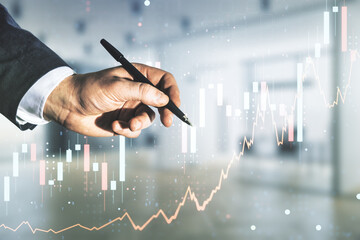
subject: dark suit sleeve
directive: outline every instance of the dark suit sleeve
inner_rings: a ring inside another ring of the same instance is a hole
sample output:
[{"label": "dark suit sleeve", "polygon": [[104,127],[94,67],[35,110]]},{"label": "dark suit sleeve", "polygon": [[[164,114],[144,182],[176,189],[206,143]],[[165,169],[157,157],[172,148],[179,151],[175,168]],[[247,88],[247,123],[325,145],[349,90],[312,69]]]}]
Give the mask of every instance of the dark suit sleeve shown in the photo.
[{"label": "dark suit sleeve", "polygon": [[25,94],[36,81],[51,70],[61,66],[68,66],[63,60],[28,31],[21,29],[7,11],[5,7],[0,4],[0,112],[22,130],[32,129],[36,126],[31,124],[21,125],[16,122],[16,114],[18,106],[22,98]]}]

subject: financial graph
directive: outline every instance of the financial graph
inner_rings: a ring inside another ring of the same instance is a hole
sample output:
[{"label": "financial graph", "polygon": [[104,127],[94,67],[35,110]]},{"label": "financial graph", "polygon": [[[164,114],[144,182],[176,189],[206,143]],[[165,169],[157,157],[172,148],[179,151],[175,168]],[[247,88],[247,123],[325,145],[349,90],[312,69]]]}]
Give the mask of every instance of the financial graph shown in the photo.
[{"label": "financial graph", "polygon": [[[12,228],[3,224],[0,227],[14,231],[16,231],[24,225],[29,227],[29,228],[34,234],[38,231],[43,232],[51,232],[56,234],[70,229],[79,227],[89,231],[100,230],[117,221],[121,221],[126,218],[129,220],[134,230],[142,231],[152,220],[162,216],[168,225],[176,219],[181,209],[187,201],[193,202],[195,204],[197,211],[204,211],[215,195],[221,188],[223,181],[227,179],[232,166],[235,161],[240,161],[241,157],[244,153],[246,146],[249,150],[254,143],[255,131],[260,121],[264,122],[265,120],[266,114],[262,111],[259,105],[256,112],[256,119],[253,124],[251,139],[244,138],[242,146],[244,147],[238,155],[234,155],[232,159],[229,162],[226,169],[221,170],[218,184],[214,188],[210,193],[207,199],[200,203],[189,185],[173,215],[167,216],[161,209],[155,214],[150,217],[146,222],[141,225],[136,224],[129,213],[125,213],[124,215],[106,223],[98,227],[87,227],[80,224],[73,225],[63,229],[58,230],[50,229],[52,228],[46,230],[37,228],[33,228],[29,222],[25,221],[15,228]],[[291,107],[292,111],[289,115],[285,115],[286,122],[289,122],[288,127],[287,124],[282,127],[280,136],[278,134],[277,125],[274,119],[273,113],[271,110],[271,119],[275,129],[277,145],[281,145],[284,141],[284,136],[287,131],[293,131],[293,116],[296,102],[299,98],[298,94],[294,99],[294,103]],[[336,99],[327,103],[323,89],[319,88],[319,91],[322,95],[324,99],[325,107],[331,108],[339,104],[339,98],[344,104],[348,89],[351,83],[351,77],[349,77],[349,81],[344,88],[344,93],[337,87],[336,94]],[[89,144],[84,144],[84,159],[86,159],[84,165],[84,172],[89,171],[89,161],[88,163],[89,155]],[[40,161],[40,185],[45,185],[45,161]],[[270,109],[271,103],[268,89],[267,87],[264,94],[267,100],[266,103]],[[106,177],[102,177],[102,190],[107,190],[106,182]],[[352,63],[356,61],[357,51],[352,51],[351,54]],[[315,71],[313,63],[311,59],[307,59],[307,66],[311,66]],[[106,168],[103,164],[103,176],[107,176]],[[306,75],[301,73],[301,81],[304,81]],[[293,135],[289,134],[289,141],[293,141]],[[351,64],[350,74],[352,69],[353,64]],[[319,81],[319,87],[321,86]]]},{"label": "financial graph", "polygon": [[[239,163],[248,150],[256,143],[256,131],[267,122],[271,123],[277,146],[281,146],[286,142],[303,142],[303,112],[304,90],[303,84],[309,75],[313,75],[316,81],[317,92],[323,101],[324,108],[330,109],[346,103],[353,79],[352,70],[359,66],[358,59],[360,55],[358,51],[353,49],[348,49],[347,42],[347,6],[342,6],[341,11],[341,52],[349,60],[350,64],[347,74],[347,80],[343,86],[337,86],[329,95],[335,94],[334,99],[328,96],[322,85],[322,81],[315,62],[320,56],[320,43],[315,43],[314,56],[309,56],[296,64],[296,93],[288,104],[283,103],[278,105],[273,104],[271,93],[267,82],[253,82],[253,92],[243,92],[243,109],[233,109],[231,104],[226,105],[225,115],[228,117],[234,115],[240,116],[242,112],[250,109],[251,96],[259,100],[253,111],[255,112],[251,127],[251,136],[242,136],[240,153],[234,153],[218,176],[217,184],[213,186],[211,190],[206,193],[206,197],[199,198],[193,187],[189,185],[179,199],[174,211],[170,214],[162,209],[161,207],[143,222],[138,221],[132,217],[133,213],[127,211],[119,216],[96,226],[90,226],[78,223],[62,228],[51,226],[47,228],[38,228],[29,221],[24,220],[16,226],[10,226],[5,223],[0,224],[0,228],[15,232],[23,228],[27,228],[34,234],[39,232],[59,234],[72,229],[82,229],[88,231],[100,231],[117,222],[128,221],[134,230],[143,231],[154,219],[163,219],[166,224],[171,224],[177,219],[183,207],[188,204],[194,205],[197,211],[205,211],[215,197],[221,198],[221,189],[231,175],[231,171],[234,165]],[[110,173],[113,169],[109,167],[104,152],[103,161],[92,161],[90,154],[91,145],[87,143],[82,145],[78,143],[74,145],[75,152],[83,158],[84,190],[88,192],[88,173],[100,174],[100,182],[96,183],[100,186],[104,199],[103,210],[106,211],[105,197],[107,191],[119,191],[117,185],[120,181],[122,192],[125,179],[125,137],[119,137],[118,170],[119,179],[115,179],[114,173],[112,179]],[[69,148],[65,150],[65,161],[56,162],[56,178],[47,175],[46,160],[37,160],[37,144],[30,144],[30,162],[39,162],[39,174],[33,177],[38,179],[33,182],[39,182],[40,186],[61,184],[64,179],[64,169],[66,169],[66,163],[73,163],[73,150]],[[185,153],[196,153],[199,128],[204,128],[206,119],[205,104],[206,88],[199,88],[199,117],[197,127],[189,129],[186,125],[180,125],[182,138],[180,152]],[[14,151],[13,156],[12,177],[4,175],[4,202],[10,202],[10,192],[13,188],[10,183],[11,178],[19,178],[19,159],[20,153]],[[324,16],[324,45],[329,44],[329,12],[325,11]],[[224,84],[216,84],[217,90],[217,105],[223,105],[223,92]],[[28,153],[27,144],[22,144],[22,154]],[[190,130],[190,145],[189,152],[187,141]],[[333,8],[334,14],[339,9]],[[282,120],[279,126],[278,117]],[[183,170],[185,174],[185,164]]]}]

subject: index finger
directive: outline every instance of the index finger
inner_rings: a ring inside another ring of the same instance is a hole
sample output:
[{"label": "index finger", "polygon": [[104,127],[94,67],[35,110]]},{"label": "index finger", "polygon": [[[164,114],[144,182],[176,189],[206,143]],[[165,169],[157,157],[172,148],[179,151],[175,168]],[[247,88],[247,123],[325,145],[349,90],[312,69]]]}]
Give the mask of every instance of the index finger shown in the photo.
[{"label": "index finger", "polygon": [[[130,63],[154,85],[157,86],[160,82],[162,78],[166,75],[171,74],[161,69],[156,68],[146,65],[138,63]],[[117,77],[124,78],[132,80],[134,80],[132,75],[128,73],[126,69],[121,66],[120,66],[112,68],[106,70],[110,70],[110,73],[116,75]],[[174,80],[173,80],[176,84],[175,78]]]},{"label": "index finger", "polygon": [[[172,74],[161,69],[156,68],[142,64],[136,63],[132,63],[137,70],[138,70],[154,85],[159,89],[165,93],[174,103],[178,108],[181,104],[180,97],[180,92],[176,80]],[[165,108],[159,108],[159,112],[161,116],[161,120],[164,125],[168,127],[171,126],[173,115],[171,111]],[[132,76],[128,73],[127,73],[125,69],[121,67],[115,68],[115,70],[119,77],[124,77],[133,80]]]},{"label": "index finger", "polygon": [[[172,75],[166,75],[165,74],[164,79],[162,84],[165,86],[161,87],[165,90],[163,90],[169,97],[174,103],[177,107],[179,107],[181,103],[180,98],[180,92],[175,80]],[[162,123],[167,127],[170,127],[172,123],[173,119],[173,114],[169,109],[165,108],[159,108],[159,111]]]},{"label": "index finger", "polygon": [[[179,92],[178,86],[176,81],[173,75],[172,74],[161,69],[137,63],[132,63],[134,67],[138,70],[155,86],[160,89],[164,91],[168,90],[166,93],[173,95],[172,92],[177,93],[175,92]],[[132,76],[122,67],[116,67],[111,70],[119,77],[128,79],[133,80],[134,80]],[[177,101],[176,96],[180,94],[176,94],[175,93],[173,101]],[[169,91],[170,88],[174,88],[174,90]]]},{"label": "index finger", "polygon": [[177,83],[173,75],[172,74],[161,69],[149,66],[142,64],[134,63],[133,65],[150,81],[156,86],[161,88],[162,89],[166,89],[171,87],[172,86],[176,86],[176,88],[178,88]]},{"label": "index finger", "polygon": [[158,87],[166,94],[168,95],[170,99],[174,102],[177,107],[179,107],[181,102],[180,101],[180,91],[178,87],[177,83],[174,77],[171,73],[166,72],[163,76],[158,85],[160,85]]},{"label": "index finger", "polygon": [[134,63],[134,66],[158,88],[168,95],[171,100],[175,103],[175,105],[179,107],[181,102],[180,101],[180,92],[176,81],[174,76],[172,74],[161,69],[156,68],[141,64]]}]

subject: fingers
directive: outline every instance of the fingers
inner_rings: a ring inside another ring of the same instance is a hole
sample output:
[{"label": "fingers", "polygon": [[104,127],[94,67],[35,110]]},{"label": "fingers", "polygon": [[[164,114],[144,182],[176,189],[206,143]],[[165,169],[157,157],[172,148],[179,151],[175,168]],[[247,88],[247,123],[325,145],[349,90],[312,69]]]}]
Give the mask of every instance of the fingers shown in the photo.
[{"label": "fingers", "polygon": [[[136,63],[132,63],[134,67],[138,70],[155,85],[155,86],[159,84],[162,79],[164,75],[171,75],[171,74],[163,70],[149,66],[142,64]],[[122,67],[116,67],[111,69],[112,72],[117,76],[121,78],[125,78],[133,80],[133,77]],[[174,82],[176,83],[175,79],[172,76]]]},{"label": "fingers", "polygon": [[[174,103],[177,107],[179,107],[181,102],[180,101],[180,92],[175,79],[172,74],[168,73],[165,73],[160,81],[160,88],[164,90],[164,91]],[[161,120],[164,126],[169,127],[170,127],[173,121],[173,113],[169,110],[165,108],[160,108],[159,111]]]},{"label": "fingers", "polygon": [[[123,102],[130,101],[140,101],[144,104],[160,108],[159,109],[160,117],[164,126],[169,127],[172,125],[173,119],[173,114],[167,109],[162,107],[166,105],[170,99],[174,102],[176,106],[180,107],[180,93],[175,79],[173,75],[160,69],[155,68],[141,64],[134,63],[133,65],[158,88],[162,90],[161,91],[149,84],[141,83],[130,80],[134,78],[122,67],[113,68],[111,73],[119,77],[118,85],[119,86],[111,89],[116,89],[114,95],[116,95],[118,100]],[[142,115],[134,118],[129,121],[129,128],[132,130],[143,129],[145,125],[147,127],[153,121],[149,121],[149,115],[142,111]]]},{"label": "fingers", "polygon": [[[176,81],[173,75],[170,73],[160,69],[148,66],[143,64],[133,63],[134,66],[154,85],[166,93],[174,102],[177,106],[177,102],[178,100],[180,104],[180,98],[179,89]],[[133,79],[133,77],[122,67],[112,68],[113,75],[114,74],[121,78],[129,79]]]},{"label": "fingers", "polygon": [[136,138],[140,135],[141,131],[142,130],[132,131],[130,129],[129,124],[130,123],[119,120],[117,120],[112,123],[112,129],[114,132],[116,134],[124,136],[128,138]]},{"label": "fingers", "polygon": [[155,118],[155,113],[146,105],[141,104],[137,109],[135,113],[135,116],[132,118],[127,122],[121,120],[117,120],[113,121],[112,126],[112,130],[117,134],[125,136],[131,138],[135,138],[139,136],[141,132],[141,130],[146,128],[150,126]]},{"label": "fingers", "polygon": [[118,82],[119,86],[115,89],[119,89],[114,93],[117,95],[118,101],[122,102],[131,101],[139,101],[144,104],[156,107],[161,107],[166,105],[169,101],[169,97],[161,91],[154,87],[148,84],[125,80],[123,79]]},{"label": "fingers", "polygon": [[173,113],[169,110],[165,108],[160,108],[158,109],[160,116],[160,117],[162,124],[166,127],[170,127],[172,125],[173,119]]},{"label": "fingers", "polygon": [[[162,122],[164,126],[169,127],[171,126],[173,119],[173,113],[169,110],[165,108],[159,108],[160,117]],[[173,86],[167,89],[167,93],[170,98],[174,103],[177,107],[180,107],[181,102],[180,99],[180,93],[178,88],[176,87],[178,86]]]},{"label": "fingers", "polygon": [[148,127],[151,125],[155,118],[155,114],[152,109],[145,105],[141,105],[137,110],[135,114],[136,116],[129,121],[129,123],[131,131],[136,131],[147,128]]}]

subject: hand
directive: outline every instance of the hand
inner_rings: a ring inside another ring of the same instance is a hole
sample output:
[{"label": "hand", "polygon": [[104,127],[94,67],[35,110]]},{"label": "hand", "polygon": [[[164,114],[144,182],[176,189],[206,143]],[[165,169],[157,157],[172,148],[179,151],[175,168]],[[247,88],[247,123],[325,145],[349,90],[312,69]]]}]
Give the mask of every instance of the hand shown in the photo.
[{"label": "hand", "polygon": [[180,105],[180,96],[176,81],[173,76],[169,73],[159,69],[140,64],[133,65],[156,86],[166,93],[166,94],[148,84],[135,82],[123,67],[118,67],[87,74],[75,74],[65,79],[55,88],[46,101],[44,109],[44,118],[48,120],[53,120],[57,122],[70,130],[89,136],[104,137],[108,136],[121,135],[131,138],[138,137],[143,129],[149,127],[155,118],[155,114],[148,105],[158,107],[162,123],[167,127],[171,126],[173,115],[167,108],[161,108],[168,103],[170,97],[173,102],[178,106]]}]

